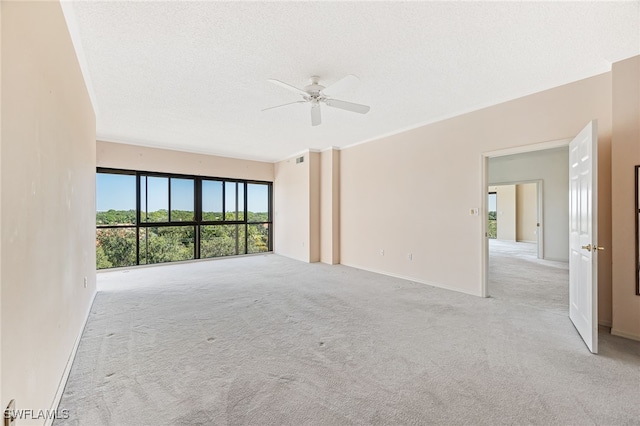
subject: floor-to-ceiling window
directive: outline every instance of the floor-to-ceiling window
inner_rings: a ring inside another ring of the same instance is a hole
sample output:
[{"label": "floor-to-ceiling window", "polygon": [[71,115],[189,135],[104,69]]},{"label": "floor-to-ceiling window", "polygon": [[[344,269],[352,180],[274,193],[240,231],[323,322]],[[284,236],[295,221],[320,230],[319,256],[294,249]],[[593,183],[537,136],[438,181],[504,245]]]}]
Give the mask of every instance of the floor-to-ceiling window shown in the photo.
[{"label": "floor-to-ceiling window", "polygon": [[272,184],[267,182],[110,169],[99,168],[97,172],[96,191],[97,206],[96,227],[96,252],[98,269],[195,259],[265,252],[272,250],[272,221],[271,214]]}]

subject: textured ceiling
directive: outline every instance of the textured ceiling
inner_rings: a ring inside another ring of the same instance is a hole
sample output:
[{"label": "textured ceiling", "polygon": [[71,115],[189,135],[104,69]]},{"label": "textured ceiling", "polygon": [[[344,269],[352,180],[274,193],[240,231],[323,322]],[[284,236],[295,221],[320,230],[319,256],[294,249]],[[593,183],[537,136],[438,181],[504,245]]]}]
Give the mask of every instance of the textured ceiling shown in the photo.
[{"label": "textured ceiling", "polygon": [[[269,161],[279,160],[307,149],[348,146],[608,71],[611,63],[640,53],[640,2],[507,3],[503,2],[106,2],[64,2],[64,10],[96,111],[98,139]],[[302,103],[263,112],[262,108],[299,100],[298,96],[266,81],[271,77],[302,88],[311,75],[318,75],[325,86],[348,74],[359,75],[361,84],[335,98],[370,105],[372,110],[365,116],[322,106],[323,124],[315,128],[310,125],[310,105]]]}]

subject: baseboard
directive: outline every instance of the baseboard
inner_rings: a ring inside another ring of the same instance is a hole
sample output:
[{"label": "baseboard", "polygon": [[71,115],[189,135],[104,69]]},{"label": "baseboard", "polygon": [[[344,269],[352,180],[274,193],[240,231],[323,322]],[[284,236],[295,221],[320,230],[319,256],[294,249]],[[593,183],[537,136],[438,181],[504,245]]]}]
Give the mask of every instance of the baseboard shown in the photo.
[{"label": "baseboard", "polygon": [[481,297],[481,293],[476,293],[444,285],[440,283],[429,281],[417,279],[416,278],[393,273],[369,268],[363,267],[358,265],[341,262],[341,265],[370,272],[382,275],[388,276],[405,280],[442,289],[470,295],[475,296]]},{"label": "baseboard", "polygon": [[612,327],[612,325],[611,321],[605,320],[600,320],[599,322],[598,320],[598,325],[610,328]]},{"label": "baseboard", "polygon": [[611,334],[616,336],[625,338],[637,341],[640,341],[640,335],[636,334],[630,333],[613,328],[611,330]]},{"label": "baseboard", "polygon": [[[53,403],[49,412],[55,412],[58,408],[61,399],[69,377],[70,373],[79,345],[82,335],[87,324],[90,313],[98,291],[95,291],[92,296],[81,328],[79,334],[76,339],[66,365],[53,401]],[[48,416],[45,421],[44,426],[52,426],[55,419]]]},{"label": "baseboard", "polygon": [[568,259],[564,259],[549,257],[546,256],[542,259],[545,260],[556,262],[567,263],[567,265],[569,261]]},{"label": "baseboard", "polygon": [[114,272],[119,272],[123,271],[147,268],[153,268],[165,266],[171,266],[183,264],[196,263],[231,259],[264,255],[275,254],[272,250],[267,252],[233,255],[199,259],[193,259],[178,261],[173,261],[160,263],[136,265],[109,268],[96,270],[96,274],[100,274]]}]

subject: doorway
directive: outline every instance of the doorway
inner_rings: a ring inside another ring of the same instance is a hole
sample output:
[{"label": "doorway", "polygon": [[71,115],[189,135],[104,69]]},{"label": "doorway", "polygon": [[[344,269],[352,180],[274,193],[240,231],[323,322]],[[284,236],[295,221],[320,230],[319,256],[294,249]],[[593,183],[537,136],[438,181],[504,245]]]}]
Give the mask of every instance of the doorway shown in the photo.
[{"label": "doorway", "polygon": [[498,241],[524,243],[520,246],[528,251],[533,251],[538,259],[544,259],[544,238],[542,230],[543,216],[543,179],[504,183],[490,183],[487,196],[488,224],[488,238]]},{"label": "doorway", "polygon": [[567,195],[569,191],[567,141],[558,141],[554,147],[547,144],[522,152],[495,153],[486,157],[485,213],[487,234],[485,273],[485,295],[501,299],[513,304],[530,306],[568,315],[569,277],[568,256],[569,216]]},{"label": "doorway", "polygon": [[[564,166],[556,169],[559,173],[563,170],[567,173],[564,181],[568,186],[568,191],[564,191],[564,199],[557,206],[570,204],[566,215],[569,230],[557,234],[561,241],[569,239],[567,250],[562,253],[569,258],[567,274],[569,283],[568,300],[568,315],[576,330],[589,350],[594,354],[598,352],[598,258],[597,253],[605,248],[598,245],[598,120],[591,120],[571,141],[556,141],[482,154],[482,221],[488,220],[487,207],[488,200],[487,194],[491,169],[489,165],[492,158],[517,154],[531,153],[536,154],[552,148],[569,146],[563,150],[565,155]],[[482,247],[482,292],[485,297],[490,296],[489,240],[486,230]],[[512,170],[525,170],[523,166]],[[545,211],[545,219],[550,217]],[[531,283],[535,288],[535,280]],[[545,200],[546,205],[552,204]]]}]

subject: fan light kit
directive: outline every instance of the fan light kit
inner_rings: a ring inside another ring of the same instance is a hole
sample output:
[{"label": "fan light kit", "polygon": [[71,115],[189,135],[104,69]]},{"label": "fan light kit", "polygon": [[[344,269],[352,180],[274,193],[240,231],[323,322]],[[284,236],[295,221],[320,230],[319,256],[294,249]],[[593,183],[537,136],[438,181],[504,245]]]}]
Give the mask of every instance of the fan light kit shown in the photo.
[{"label": "fan light kit", "polygon": [[370,107],[368,106],[344,101],[332,98],[333,95],[358,82],[360,80],[354,75],[348,75],[338,81],[326,88],[319,84],[319,77],[313,75],[310,80],[310,84],[301,89],[278,80],[270,79],[268,81],[302,96],[303,100],[296,101],[276,106],[263,109],[264,111],[289,105],[301,103],[311,103],[311,123],[313,127],[321,124],[320,102],[328,106],[362,114],[369,113]]}]

